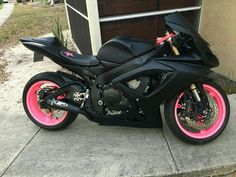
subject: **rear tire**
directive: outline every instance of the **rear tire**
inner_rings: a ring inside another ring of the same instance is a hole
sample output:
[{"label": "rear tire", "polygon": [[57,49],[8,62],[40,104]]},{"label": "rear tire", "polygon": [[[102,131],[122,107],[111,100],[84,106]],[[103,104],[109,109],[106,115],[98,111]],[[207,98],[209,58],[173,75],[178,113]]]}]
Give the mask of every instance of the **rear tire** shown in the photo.
[{"label": "rear tire", "polygon": [[41,89],[40,87],[45,84],[46,85],[47,84],[53,87],[58,88],[63,87],[64,83],[63,79],[55,73],[53,72],[44,72],[46,73],[41,73],[36,75],[29,80],[24,89],[23,94],[22,101],[23,99],[23,106],[26,113],[30,120],[38,126],[44,129],[51,130],[57,130],[62,129],[68,126],[72,123],[73,123],[76,118],[78,114],[65,111],[61,111],[61,116],[59,119],[57,116],[53,117],[54,111],[56,111],[60,112],[60,110],[55,110],[49,113],[44,111],[40,107],[38,101],[38,96],[37,92]]},{"label": "rear tire", "polygon": [[230,111],[230,107],[229,102],[227,96],[220,86],[218,86],[215,82],[211,81],[207,82],[206,81],[203,85],[204,89],[207,93],[211,94],[218,108],[216,109],[218,112],[216,118],[212,126],[208,128],[200,131],[191,131],[183,126],[183,125],[178,114],[179,109],[177,105],[178,105],[181,98],[184,94],[185,93],[181,93],[177,96],[172,99],[168,100],[165,104],[165,116],[166,122],[169,128],[175,136],[184,141],[193,144],[204,144],[209,142],[213,140],[219,136],[223,131],[226,127],[229,120]]}]

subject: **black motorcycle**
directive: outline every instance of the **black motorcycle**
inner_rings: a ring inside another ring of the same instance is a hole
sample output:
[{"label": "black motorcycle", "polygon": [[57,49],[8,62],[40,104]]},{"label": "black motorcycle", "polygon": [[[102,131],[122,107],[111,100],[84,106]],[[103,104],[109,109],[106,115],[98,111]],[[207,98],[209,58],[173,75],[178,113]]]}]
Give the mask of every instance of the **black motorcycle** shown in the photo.
[{"label": "black motorcycle", "polygon": [[116,125],[120,126],[161,128],[163,125],[160,112],[160,105],[164,104],[166,122],[171,131],[179,138],[189,143],[200,144],[206,143],[218,137],[223,131],[228,123],[230,110],[229,102],[225,93],[209,76],[211,72],[210,69],[219,65],[218,60],[214,52],[206,41],[201,37],[190,23],[180,13],[174,13],[165,17],[166,31],[166,36],[157,39],[155,44],[128,37],[120,36],[112,39],[103,45],[96,56],[91,56],[81,55],[62,46],[57,38],[22,38],[21,41],[26,47],[35,52],[35,58],[38,59],[42,56],[46,56],[67,70],[68,72],[61,71],[40,73],[30,79],[24,88],[23,97],[23,102],[24,108],[29,118],[38,126],[50,130],[55,130],[64,128],[71,124],[79,114],[85,115],[88,119],[101,125]]}]

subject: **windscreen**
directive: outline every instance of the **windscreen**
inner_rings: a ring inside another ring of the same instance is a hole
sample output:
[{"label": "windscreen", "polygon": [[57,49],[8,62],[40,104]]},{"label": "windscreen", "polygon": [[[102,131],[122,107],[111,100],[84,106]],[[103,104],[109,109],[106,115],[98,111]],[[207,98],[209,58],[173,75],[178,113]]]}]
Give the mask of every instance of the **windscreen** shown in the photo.
[{"label": "windscreen", "polygon": [[198,33],[192,25],[192,24],[187,21],[180,13],[176,12],[176,13],[171,14],[165,17],[164,18],[167,26],[168,26],[172,29],[176,31],[191,35],[191,36],[198,34]]},{"label": "windscreen", "polygon": [[170,27],[172,30],[192,36],[193,40],[198,52],[201,58],[204,63],[210,66],[218,66],[219,64],[217,57],[213,54],[209,47],[209,45],[200,35],[190,22],[188,22],[186,18],[185,18],[179,13],[177,12],[164,17],[166,25]]}]

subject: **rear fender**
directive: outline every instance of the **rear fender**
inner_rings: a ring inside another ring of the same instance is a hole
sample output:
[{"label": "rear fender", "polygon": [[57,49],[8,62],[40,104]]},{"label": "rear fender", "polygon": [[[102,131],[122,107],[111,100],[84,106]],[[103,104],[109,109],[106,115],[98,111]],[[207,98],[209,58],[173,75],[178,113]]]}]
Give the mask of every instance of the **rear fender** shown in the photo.
[{"label": "rear fender", "polygon": [[59,54],[61,50],[65,49],[64,48],[59,42],[56,38],[52,37],[48,37],[46,38],[41,38],[37,39],[31,38],[21,38],[20,40],[24,46],[33,51],[34,51],[34,62],[37,61],[41,61],[43,60],[43,56],[46,56],[53,59],[59,58],[60,56]]}]

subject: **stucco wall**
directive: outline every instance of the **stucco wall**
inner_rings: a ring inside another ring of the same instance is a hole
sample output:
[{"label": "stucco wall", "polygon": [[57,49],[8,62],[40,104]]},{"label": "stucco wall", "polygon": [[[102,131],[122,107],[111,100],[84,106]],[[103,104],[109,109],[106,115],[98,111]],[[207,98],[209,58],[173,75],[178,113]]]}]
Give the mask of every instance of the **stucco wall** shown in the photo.
[{"label": "stucco wall", "polygon": [[234,80],[236,80],[236,0],[203,0],[202,10],[200,24],[200,32],[203,37],[215,48],[218,54],[220,61],[220,66],[214,70]]}]

